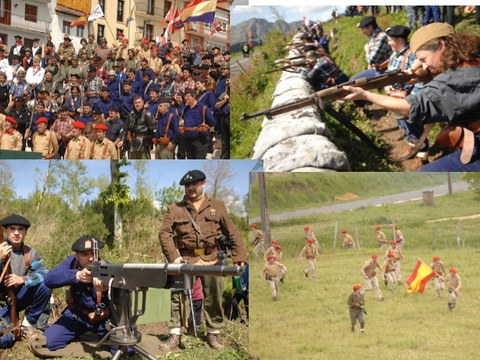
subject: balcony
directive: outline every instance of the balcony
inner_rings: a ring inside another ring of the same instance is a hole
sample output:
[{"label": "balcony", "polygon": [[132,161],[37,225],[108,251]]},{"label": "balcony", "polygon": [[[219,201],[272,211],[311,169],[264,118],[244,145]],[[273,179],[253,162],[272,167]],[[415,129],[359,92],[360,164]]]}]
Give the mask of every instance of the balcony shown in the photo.
[{"label": "balcony", "polygon": [[27,21],[25,17],[20,16],[13,14],[11,14],[11,26],[31,31],[35,31],[43,33],[49,33],[50,31],[50,22],[40,21],[42,20],[37,20],[36,22],[28,21]]},{"label": "balcony", "polygon": [[137,3],[135,7],[136,7],[136,10],[137,14],[145,16],[160,16],[162,21],[163,21],[164,17],[165,17],[164,10],[163,8],[147,6],[149,5],[145,3]]}]

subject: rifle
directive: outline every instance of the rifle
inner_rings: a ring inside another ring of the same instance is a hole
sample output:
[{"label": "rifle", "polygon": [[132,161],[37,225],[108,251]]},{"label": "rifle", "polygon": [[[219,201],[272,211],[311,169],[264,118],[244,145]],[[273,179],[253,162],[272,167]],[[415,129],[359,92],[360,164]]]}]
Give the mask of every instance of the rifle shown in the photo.
[{"label": "rifle", "polygon": [[309,61],[305,59],[303,55],[301,56],[303,57],[297,58],[291,62],[292,63],[279,67],[275,68],[264,73],[264,74],[268,74],[272,73],[286,70],[293,67],[301,67],[309,63]]},{"label": "rifle", "polygon": [[275,60],[274,64],[276,65],[293,60],[298,59],[305,58],[305,56],[304,54],[301,54],[290,57],[281,59],[279,59]]},{"label": "rifle", "polygon": [[[18,323],[19,320],[16,308],[17,302],[14,285],[7,287],[8,299],[11,307],[10,314],[12,326],[4,330],[0,331],[0,335],[2,336],[11,331],[16,341],[19,340],[23,337],[23,332],[21,328]],[[3,281],[5,276],[12,274],[11,263],[10,265],[12,255],[11,252],[3,262],[3,271],[0,277],[0,283],[3,287]],[[6,241],[3,233],[3,229],[0,229],[0,244]]]},{"label": "rifle", "polygon": [[397,83],[405,83],[415,78],[421,78],[426,77],[427,74],[422,69],[418,69],[414,74],[408,74],[399,69],[392,71],[376,76],[349,81],[317,92],[313,94],[290,103],[285,104],[251,114],[242,113],[242,120],[248,120],[263,115],[270,119],[275,116],[279,115],[305,107],[316,104],[321,100],[323,102],[331,102],[346,96],[351,93],[342,87],[347,86],[360,87],[366,90],[376,89]]},{"label": "rifle", "polygon": [[[136,344],[141,341],[141,334],[137,331],[136,320],[145,312],[146,304],[146,291],[150,288],[166,288],[182,290],[188,294],[192,310],[191,293],[193,286],[193,276],[207,275],[212,276],[237,276],[242,275],[244,271],[243,267],[225,265],[225,257],[219,255],[220,260],[217,264],[208,266],[184,264],[167,264],[163,263],[153,264],[103,264],[94,261],[91,267],[92,276],[101,280],[103,284],[108,284],[110,297],[110,311],[113,319],[114,327],[100,340],[97,347],[107,341],[119,346],[120,350],[113,356],[118,359],[122,351],[126,354],[127,346],[148,359],[157,359]],[[132,292],[134,293],[132,306]],[[138,298],[141,291],[141,299]]]}]

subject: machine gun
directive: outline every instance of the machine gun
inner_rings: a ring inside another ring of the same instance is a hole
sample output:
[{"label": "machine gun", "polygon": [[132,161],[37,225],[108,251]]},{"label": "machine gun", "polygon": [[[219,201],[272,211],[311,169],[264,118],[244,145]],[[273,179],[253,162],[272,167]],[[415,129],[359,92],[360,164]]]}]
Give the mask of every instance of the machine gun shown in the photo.
[{"label": "machine gun", "polygon": [[[112,344],[118,345],[119,349],[112,359],[117,360],[122,353],[126,355],[127,347],[131,347],[134,351],[148,359],[155,360],[157,359],[137,345],[141,340],[141,335],[137,330],[136,321],[146,310],[146,293],[149,288],[159,288],[180,289],[191,294],[193,286],[193,276],[241,276],[245,270],[240,266],[225,266],[225,255],[219,253],[219,262],[214,265],[207,266],[184,264],[167,264],[163,263],[151,264],[112,264],[95,261],[91,267],[92,276],[101,280],[102,284],[108,284],[111,316],[115,325],[96,346],[99,346],[108,340]],[[132,305],[132,292],[133,294],[133,308]],[[139,295],[141,292],[141,300]],[[189,298],[191,303],[191,295]]]}]

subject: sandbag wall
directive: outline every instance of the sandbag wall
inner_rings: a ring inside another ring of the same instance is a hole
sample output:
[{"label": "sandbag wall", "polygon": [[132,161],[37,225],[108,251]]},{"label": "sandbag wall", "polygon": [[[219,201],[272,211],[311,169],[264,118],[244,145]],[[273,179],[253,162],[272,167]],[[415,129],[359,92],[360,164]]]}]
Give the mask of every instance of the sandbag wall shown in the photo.
[{"label": "sandbag wall", "polygon": [[[350,165],[344,153],[339,150],[330,140],[332,135],[330,131],[322,120],[320,110],[314,105],[300,109],[274,117],[270,120],[264,118],[261,132],[254,147],[253,159],[262,159],[265,171],[285,172],[296,171],[350,171]],[[272,107],[285,104],[307,96],[313,93],[313,90],[307,81],[299,74],[288,72],[283,72],[273,95]],[[295,56],[292,52],[289,56]]]}]

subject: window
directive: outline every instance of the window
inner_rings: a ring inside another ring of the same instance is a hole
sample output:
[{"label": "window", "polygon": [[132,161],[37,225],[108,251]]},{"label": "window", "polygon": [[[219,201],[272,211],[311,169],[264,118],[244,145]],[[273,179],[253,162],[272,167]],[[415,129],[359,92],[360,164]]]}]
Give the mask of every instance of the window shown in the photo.
[{"label": "window", "polygon": [[155,15],[154,14],[155,8],[154,10],[155,4],[155,0],[147,0],[147,14],[151,15]]},{"label": "window", "polygon": [[25,20],[28,21],[33,22],[37,22],[37,10],[38,10],[37,6],[29,5],[30,4],[25,4]]},{"label": "window", "polygon": [[154,25],[150,24],[145,24],[145,38],[149,40],[151,40],[153,37],[154,29]]},{"label": "window", "polygon": [[105,30],[105,26],[99,24],[97,28],[97,42],[100,38],[104,37]]},{"label": "window", "polygon": [[33,39],[25,38],[24,37],[23,42],[25,47],[28,48],[32,48],[33,44]]},{"label": "window", "polygon": [[165,18],[172,5],[172,2],[170,1],[165,1],[164,4],[164,15],[163,17]]},{"label": "window", "polygon": [[8,44],[8,34],[4,33],[0,33],[0,38],[1,38],[3,43],[6,44]]},{"label": "window", "polygon": [[118,0],[117,13],[117,21],[121,22],[125,21],[123,20],[124,16],[124,1],[122,0]]},{"label": "window", "polygon": [[80,38],[83,38],[84,37],[84,33],[85,29],[84,25],[80,25],[76,27],[76,36]]},{"label": "window", "polygon": [[71,22],[67,21],[63,21],[62,32],[65,34],[70,34],[71,28],[70,29]]},{"label": "window", "polygon": [[105,9],[106,11],[105,6],[105,0],[99,0],[99,4],[104,14],[105,14]]}]

